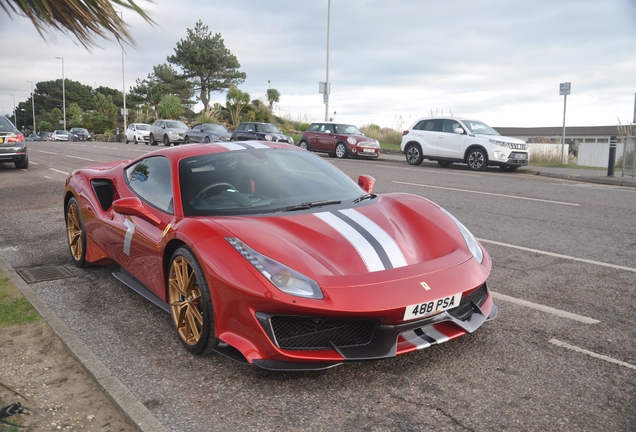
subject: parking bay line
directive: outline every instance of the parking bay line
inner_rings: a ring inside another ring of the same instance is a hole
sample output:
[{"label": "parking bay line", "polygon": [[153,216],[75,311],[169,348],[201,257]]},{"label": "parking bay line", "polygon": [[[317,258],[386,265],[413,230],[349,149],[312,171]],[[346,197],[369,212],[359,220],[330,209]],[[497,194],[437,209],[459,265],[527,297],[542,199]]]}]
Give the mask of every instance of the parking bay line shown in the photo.
[{"label": "parking bay line", "polygon": [[57,153],[53,152],[46,151],[40,150],[39,151],[39,152],[47,154],[57,155]]},{"label": "parking bay line", "polygon": [[91,162],[95,162],[96,161],[91,159],[80,157],[75,156],[67,155],[67,157],[72,158],[83,160]]},{"label": "parking bay line", "polygon": [[480,242],[492,244],[511,248],[534,253],[575,261],[593,265],[601,266],[619,270],[622,270],[636,273],[636,268],[629,267],[611,264],[597,261],[570,256],[551,252],[533,249],[521,246],[514,245],[485,239],[477,238]]},{"label": "parking bay line", "polygon": [[549,342],[557,346],[561,347],[577,352],[612,363],[629,368],[636,370],[636,366],[604,355],[598,354],[588,350],[572,345],[566,343],[555,339],[550,339]]},{"label": "parking bay line", "polygon": [[523,306],[534,309],[561,317],[570,319],[588,324],[596,324],[600,322],[599,320],[583,316],[558,309],[520,299],[491,291],[493,298]]},{"label": "parking bay line", "polygon": [[68,174],[70,173],[66,172],[52,168],[48,168],[51,170],[55,172],[60,173],[66,175],[70,175]]},{"label": "parking bay line", "polygon": [[486,192],[478,191],[474,191],[462,189],[436,186],[406,182],[396,181],[392,181],[392,183],[436,189],[449,190],[453,191],[487,195],[508,198],[514,199],[534,201],[556,204],[572,206],[580,206],[580,204],[575,203],[571,203],[556,201],[534,198],[509,195]]}]

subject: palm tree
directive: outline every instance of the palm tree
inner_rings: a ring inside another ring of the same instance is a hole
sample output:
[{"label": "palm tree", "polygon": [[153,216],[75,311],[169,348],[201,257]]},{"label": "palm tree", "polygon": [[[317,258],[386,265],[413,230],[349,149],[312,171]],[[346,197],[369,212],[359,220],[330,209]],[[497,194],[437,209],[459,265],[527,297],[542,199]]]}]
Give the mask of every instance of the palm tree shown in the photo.
[{"label": "palm tree", "polygon": [[121,15],[114,9],[114,5],[136,12],[152,25],[156,23],[132,0],[85,0],[81,1],[67,0],[0,0],[0,7],[10,16],[14,14],[29,18],[42,37],[46,39],[44,33],[52,30],[59,30],[67,34],[73,34],[86,49],[96,46],[95,39],[100,38],[106,39],[113,37],[121,44],[135,45],[134,41]]}]

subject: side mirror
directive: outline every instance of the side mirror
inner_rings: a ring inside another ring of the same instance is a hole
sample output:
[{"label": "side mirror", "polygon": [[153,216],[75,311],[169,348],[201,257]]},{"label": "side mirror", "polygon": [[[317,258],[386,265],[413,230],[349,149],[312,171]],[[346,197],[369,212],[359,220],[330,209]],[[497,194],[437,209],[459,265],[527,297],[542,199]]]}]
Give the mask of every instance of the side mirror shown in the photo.
[{"label": "side mirror", "polygon": [[463,134],[464,132],[463,128],[459,127],[455,129],[454,128],[454,133],[459,134]]},{"label": "side mirror", "polygon": [[139,198],[135,197],[127,197],[116,200],[112,204],[113,211],[123,215],[134,216],[139,217],[157,226],[159,226],[162,222],[145,207]]},{"label": "side mirror", "polygon": [[358,184],[365,192],[370,193],[372,192],[374,185],[376,181],[374,177],[367,175],[360,175],[358,179]]},{"label": "side mirror", "polygon": [[248,129],[247,132],[251,133],[255,132],[251,129]]},{"label": "side mirror", "polygon": [[325,132],[326,134],[330,134],[333,132],[330,130],[326,130]]}]

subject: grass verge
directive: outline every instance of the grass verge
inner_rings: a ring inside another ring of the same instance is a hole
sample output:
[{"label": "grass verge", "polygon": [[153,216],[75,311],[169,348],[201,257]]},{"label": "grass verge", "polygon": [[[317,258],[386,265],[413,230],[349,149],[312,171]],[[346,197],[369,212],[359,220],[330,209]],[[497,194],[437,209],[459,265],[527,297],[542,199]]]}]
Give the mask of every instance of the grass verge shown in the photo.
[{"label": "grass verge", "polygon": [[0,327],[4,327],[38,321],[40,316],[30,303],[25,299],[19,291],[7,277],[0,272]]}]

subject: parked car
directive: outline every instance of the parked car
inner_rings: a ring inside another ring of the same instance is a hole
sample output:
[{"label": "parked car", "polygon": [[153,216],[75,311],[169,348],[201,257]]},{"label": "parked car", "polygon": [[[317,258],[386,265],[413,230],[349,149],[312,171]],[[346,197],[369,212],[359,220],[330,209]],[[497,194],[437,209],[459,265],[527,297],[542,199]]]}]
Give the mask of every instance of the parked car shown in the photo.
[{"label": "parked car", "polygon": [[29,162],[28,158],[27,145],[24,136],[5,115],[0,115],[0,162],[13,162],[17,169],[24,169],[28,168]]},{"label": "parked car", "polygon": [[39,137],[40,135],[41,141],[52,141],[52,137],[53,133],[46,131],[42,131],[38,132]]},{"label": "parked car", "polygon": [[[278,371],[326,369],[348,361],[392,358],[471,334],[498,314],[488,283],[493,261],[471,232],[446,210],[415,194],[373,194],[374,177],[360,174],[356,182],[321,157],[285,143],[254,141],[244,144],[216,143],[160,149],[132,160],[109,161],[73,170],[66,181],[63,199],[68,247],[72,261],[80,268],[91,264],[112,266],[114,276],[171,315],[175,335],[190,354],[203,355],[215,351],[240,362]],[[488,343],[488,333],[461,348],[479,356]],[[156,337],[159,328],[140,328],[148,337]]]},{"label": "parked car", "polygon": [[156,120],[150,128],[149,141],[151,145],[157,145],[157,141],[161,141],[166,146],[173,144],[177,145],[183,142],[185,132],[190,129],[182,122],[177,120],[171,120],[159,119],[161,120]]},{"label": "parked car", "polygon": [[198,143],[205,142],[226,141],[230,141],[232,133],[222,125],[213,123],[202,123],[194,125],[190,130],[185,132],[184,141],[186,143]]},{"label": "parked car", "polygon": [[68,131],[64,130],[55,130],[53,134],[52,135],[52,141],[68,141],[69,139],[69,135]]},{"label": "parked car", "polygon": [[149,124],[141,123],[131,123],[128,127],[125,134],[125,144],[132,142],[135,144],[142,142],[148,145],[150,142],[150,130],[151,126]]},{"label": "parked car", "polygon": [[32,132],[26,139],[27,142],[42,141],[44,140],[37,134],[33,133]]},{"label": "parked car", "polygon": [[284,134],[274,125],[269,123],[255,122],[242,122],[232,133],[230,140],[231,141],[264,140],[264,141],[283,142],[290,144],[294,144],[293,138]]},{"label": "parked car", "polygon": [[298,146],[307,150],[318,152],[327,152],[331,157],[344,158],[350,155],[355,156],[371,158],[378,158],[380,154],[380,146],[378,141],[372,138],[366,137],[356,126],[345,124],[329,122],[320,122],[311,124],[307,130],[303,133]]},{"label": "parked car", "polygon": [[69,132],[69,136],[72,141],[91,141],[92,139],[91,135],[90,134],[87,129],[83,128],[75,127],[77,128],[72,128]]},{"label": "parked car", "polygon": [[404,131],[401,146],[401,150],[409,164],[418,165],[425,159],[436,161],[443,167],[449,167],[453,162],[466,163],[471,170],[484,170],[490,165],[499,166],[501,170],[509,172],[516,171],[519,167],[528,165],[529,161],[528,145],[525,141],[514,138],[501,136],[497,131],[481,121],[448,117],[431,117],[417,120],[410,128]]}]

